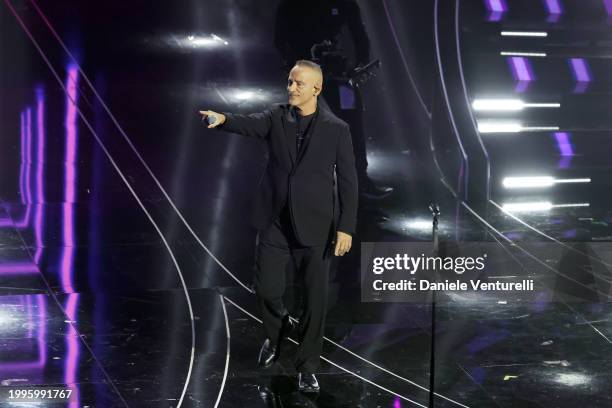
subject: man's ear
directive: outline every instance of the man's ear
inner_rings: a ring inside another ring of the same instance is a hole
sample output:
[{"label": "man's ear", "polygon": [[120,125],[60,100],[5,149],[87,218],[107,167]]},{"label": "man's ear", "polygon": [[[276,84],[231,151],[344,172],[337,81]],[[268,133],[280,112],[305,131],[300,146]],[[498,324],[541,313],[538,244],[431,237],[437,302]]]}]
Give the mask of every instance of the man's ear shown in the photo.
[{"label": "man's ear", "polygon": [[315,92],[314,95],[316,96],[320,95],[320,94],[322,90],[322,85],[320,84],[315,84],[314,87]]}]

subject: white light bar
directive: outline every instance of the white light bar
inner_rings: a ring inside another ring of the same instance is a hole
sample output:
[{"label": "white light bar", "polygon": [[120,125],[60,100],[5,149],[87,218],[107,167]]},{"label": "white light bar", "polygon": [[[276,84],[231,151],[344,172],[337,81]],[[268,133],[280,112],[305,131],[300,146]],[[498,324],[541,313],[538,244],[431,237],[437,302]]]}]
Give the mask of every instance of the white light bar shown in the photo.
[{"label": "white light bar", "polygon": [[504,178],[502,183],[504,187],[509,188],[530,188],[545,187],[549,187],[553,185],[555,181],[553,177],[547,176],[538,176],[536,177],[508,177]]},{"label": "white light bar", "polygon": [[592,179],[588,178],[575,178],[573,179],[555,179],[555,183],[590,183]]},{"label": "white light bar", "polygon": [[511,51],[501,51],[500,54],[502,56],[514,56],[535,57],[545,57],[548,55],[545,53],[531,52]]},{"label": "white light bar", "polygon": [[524,103],[523,107],[528,108],[558,108],[561,106],[560,103]]},{"label": "white light bar", "polygon": [[530,37],[547,37],[549,33],[545,32],[538,32],[516,31],[502,31],[501,34],[503,36],[509,36]]},{"label": "white light bar", "polygon": [[588,203],[570,203],[568,204],[556,204],[552,206],[555,208],[559,208],[578,207],[588,207],[591,205]]},{"label": "white light bar", "polygon": [[521,123],[517,122],[508,122],[486,121],[478,121],[478,131],[482,133],[517,133],[521,131],[522,127]]},{"label": "white light bar", "polygon": [[559,130],[559,127],[555,126],[541,126],[537,127],[538,126],[534,127],[523,127],[522,126],[521,131],[554,131]]},{"label": "white light bar", "polygon": [[549,176],[536,176],[532,177],[508,177],[504,178],[502,183],[504,187],[509,189],[516,188],[533,188],[550,187],[558,183],[590,183],[592,179],[588,178],[560,179],[556,179]]},{"label": "white light bar", "polygon": [[476,111],[519,111],[523,109],[524,105],[523,101],[516,99],[475,99],[472,104],[473,109]]},{"label": "white light bar", "polygon": [[560,103],[526,103],[519,99],[475,99],[472,104],[473,109],[476,111],[520,111],[526,108],[560,108]]}]

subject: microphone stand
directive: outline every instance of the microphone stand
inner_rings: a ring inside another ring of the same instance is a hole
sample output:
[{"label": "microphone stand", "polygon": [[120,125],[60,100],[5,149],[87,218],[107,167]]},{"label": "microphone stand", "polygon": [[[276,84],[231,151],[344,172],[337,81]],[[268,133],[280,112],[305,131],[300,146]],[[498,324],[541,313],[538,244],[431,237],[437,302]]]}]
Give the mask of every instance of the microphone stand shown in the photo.
[{"label": "microphone stand", "polygon": [[[432,298],[431,305],[432,303],[431,320],[431,339],[430,362],[429,394],[429,408],[434,408],[434,400],[435,394],[434,390],[435,378],[435,328],[436,320],[435,316],[436,308],[436,290],[432,290]],[[435,203],[433,203],[428,207],[432,214],[433,220],[432,228],[433,248],[432,252],[433,256],[439,256],[438,222],[440,211],[439,206]],[[437,274],[435,270],[434,272],[437,282]]]}]

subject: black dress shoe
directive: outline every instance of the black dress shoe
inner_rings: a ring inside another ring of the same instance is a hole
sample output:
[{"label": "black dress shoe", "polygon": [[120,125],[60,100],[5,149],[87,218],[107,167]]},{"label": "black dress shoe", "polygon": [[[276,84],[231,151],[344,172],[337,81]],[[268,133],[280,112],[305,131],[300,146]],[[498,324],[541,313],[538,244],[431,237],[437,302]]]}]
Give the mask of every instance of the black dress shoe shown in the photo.
[{"label": "black dress shoe", "polygon": [[278,357],[278,347],[271,343],[270,339],[266,339],[261,347],[258,359],[258,367],[265,369],[271,367]]},{"label": "black dress shoe", "polygon": [[300,372],[298,374],[298,385],[299,391],[307,393],[315,393],[319,392],[320,388],[317,380],[314,374],[310,373]]},{"label": "black dress shoe", "polygon": [[288,314],[282,318],[281,328],[279,332],[279,337],[276,344],[272,344],[269,338],[265,340],[260,350],[258,361],[258,366],[265,369],[271,367],[276,360],[280,357],[282,341],[292,334],[296,326],[291,320]]}]

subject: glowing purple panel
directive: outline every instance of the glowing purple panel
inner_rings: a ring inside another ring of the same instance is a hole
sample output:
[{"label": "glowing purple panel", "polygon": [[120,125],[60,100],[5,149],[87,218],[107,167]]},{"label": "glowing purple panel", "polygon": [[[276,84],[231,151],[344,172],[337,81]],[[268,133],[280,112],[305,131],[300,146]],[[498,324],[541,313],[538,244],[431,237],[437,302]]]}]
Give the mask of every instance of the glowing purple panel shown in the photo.
[{"label": "glowing purple panel", "polygon": [[561,156],[561,158],[558,164],[558,168],[567,168],[570,166],[572,157],[574,156],[574,150],[571,142],[569,133],[565,132],[556,132],[554,133],[556,144]]},{"label": "glowing purple panel", "polygon": [[37,202],[34,220],[34,225],[36,241],[35,263],[39,265],[43,249],[43,243],[42,238],[44,221],[43,204],[45,202],[43,178],[44,166],[45,137],[44,120],[44,94],[42,88],[36,89],[37,101],[36,107],[37,119],[37,149],[36,162],[37,166],[36,177],[36,202]]},{"label": "glowing purple panel", "polygon": [[77,107],[76,107],[78,95],[78,68],[74,65],[69,65],[67,72],[66,87],[67,91],[66,100],[66,118],[65,122],[66,132],[65,169],[65,186],[63,210],[63,241],[64,245],[62,251],[59,268],[61,276],[61,286],[65,293],[73,293],[73,268],[75,239],[74,228],[74,207],[76,183],[76,172],[77,136]]},{"label": "glowing purple panel", "polygon": [[500,21],[505,13],[508,9],[507,4],[506,6],[505,0],[485,0],[485,4],[489,12],[488,19],[490,21]]},{"label": "glowing purple panel", "polygon": [[545,6],[549,14],[547,20],[548,22],[555,23],[559,21],[560,17],[563,12],[563,9],[560,0],[545,0]]},{"label": "glowing purple panel", "polygon": [[20,188],[21,202],[25,204],[26,200],[25,178],[26,155],[26,151],[25,120],[25,112],[22,112],[20,116],[20,144],[21,148],[20,150],[21,154],[20,173],[20,179],[19,184]]},{"label": "glowing purple panel", "polygon": [[509,57],[507,60],[514,78],[517,82],[516,86],[515,91],[519,93],[523,92],[527,89],[529,85],[535,78],[531,65],[528,59],[524,57]]},{"label": "glowing purple panel", "polygon": [[38,273],[39,270],[36,264],[30,263],[4,263],[0,265],[0,274],[4,275],[21,274],[25,274]]},{"label": "glowing purple panel", "polygon": [[549,14],[558,15],[562,14],[563,10],[561,5],[560,0],[545,0],[545,4]]},{"label": "glowing purple panel", "polygon": [[507,11],[507,6],[504,0],[486,0],[486,6],[489,11],[494,12],[503,12]]},{"label": "glowing purple panel", "polygon": [[604,5],[606,9],[606,11],[608,15],[612,15],[612,0],[604,0]]},{"label": "glowing purple panel", "polygon": [[581,82],[588,82],[592,81],[592,78],[586,60],[582,58],[571,58],[570,61],[570,65],[576,81]]}]

